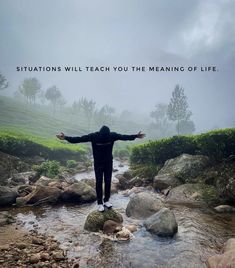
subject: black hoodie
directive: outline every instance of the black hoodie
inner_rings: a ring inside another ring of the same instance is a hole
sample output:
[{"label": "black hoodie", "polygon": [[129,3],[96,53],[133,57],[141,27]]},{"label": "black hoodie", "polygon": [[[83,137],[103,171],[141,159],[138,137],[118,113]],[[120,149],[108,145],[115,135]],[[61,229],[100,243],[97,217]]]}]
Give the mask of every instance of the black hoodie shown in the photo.
[{"label": "black hoodie", "polygon": [[91,142],[92,144],[93,153],[94,161],[95,164],[100,163],[108,162],[112,161],[113,158],[112,153],[113,146],[115,141],[120,140],[133,140],[138,137],[136,136],[138,135],[124,135],[113,132],[110,132],[110,129],[106,126],[102,126],[100,130],[100,131],[79,137],[71,137],[65,136],[65,140],[66,140],[71,143]]}]

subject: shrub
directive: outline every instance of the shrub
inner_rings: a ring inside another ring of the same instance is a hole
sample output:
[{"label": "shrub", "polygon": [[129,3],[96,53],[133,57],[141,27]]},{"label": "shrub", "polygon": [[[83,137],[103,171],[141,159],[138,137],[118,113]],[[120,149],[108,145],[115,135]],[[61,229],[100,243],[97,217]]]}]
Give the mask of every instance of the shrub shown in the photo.
[{"label": "shrub", "polygon": [[124,157],[129,157],[130,155],[130,151],[127,149],[121,148],[123,149],[115,149],[114,154],[115,157],[123,158]]},{"label": "shrub", "polygon": [[67,160],[66,165],[68,168],[72,168],[76,167],[77,163],[75,160]]},{"label": "shrub", "polygon": [[57,175],[59,174],[60,165],[58,161],[53,160],[51,161],[46,161],[44,162],[40,165],[34,165],[33,168],[38,174],[39,176],[43,175],[48,177],[53,178]]},{"label": "shrub", "polygon": [[162,166],[166,160],[176,157],[184,153],[191,154],[198,154],[207,155],[211,160],[218,161],[222,160],[222,159],[235,154],[235,128],[231,129],[225,129],[213,131],[197,135],[183,136],[173,136],[173,137],[149,142],[139,145],[134,146],[131,153],[131,164],[134,169],[143,168],[143,164],[151,170],[153,165],[158,167]]}]

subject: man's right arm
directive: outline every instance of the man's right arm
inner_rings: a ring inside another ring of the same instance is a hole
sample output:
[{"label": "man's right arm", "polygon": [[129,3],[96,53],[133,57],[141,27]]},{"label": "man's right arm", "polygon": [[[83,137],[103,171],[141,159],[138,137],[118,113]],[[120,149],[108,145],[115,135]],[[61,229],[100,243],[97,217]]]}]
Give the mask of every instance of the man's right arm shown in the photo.
[{"label": "man's right arm", "polygon": [[92,133],[91,133],[87,135],[82,136],[72,137],[64,135],[64,133],[60,133],[59,135],[56,135],[58,139],[59,138],[61,140],[66,140],[71,143],[75,143],[90,142],[92,141]]}]

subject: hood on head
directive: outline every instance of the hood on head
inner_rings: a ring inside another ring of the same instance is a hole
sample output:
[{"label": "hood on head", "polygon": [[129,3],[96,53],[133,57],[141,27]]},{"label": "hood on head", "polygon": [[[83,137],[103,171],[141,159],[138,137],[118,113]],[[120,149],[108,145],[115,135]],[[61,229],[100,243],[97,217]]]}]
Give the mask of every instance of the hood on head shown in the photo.
[{"label": "hood on head", "polygon": [[104,136],[108,136],[110,134],[110,130],[109,127],[105,126],[102,126],[99,132],[100,134],[100,135]]}]

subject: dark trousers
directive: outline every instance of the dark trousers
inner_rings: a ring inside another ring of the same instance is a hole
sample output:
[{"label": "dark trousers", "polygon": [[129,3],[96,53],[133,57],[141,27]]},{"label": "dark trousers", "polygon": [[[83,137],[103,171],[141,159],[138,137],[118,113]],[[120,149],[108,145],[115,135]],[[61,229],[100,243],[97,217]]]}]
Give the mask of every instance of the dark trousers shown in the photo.
[{"label": "dark trousers", "polygon": [[105,186],[105,193],[104,202],[106,202],[109,200],[110,196],[111,189],[111,185],[112,171],[113,165],[112,161],[108,161],[108,162],[99,163],[95,163],[94,166],[95,173],[96,179],[96,188],[97,200],[98,204],[102,204],[103,202],[103,180],[104,178]]}]

